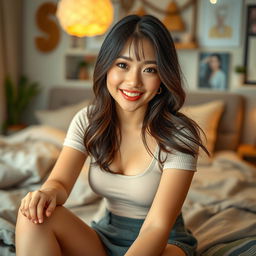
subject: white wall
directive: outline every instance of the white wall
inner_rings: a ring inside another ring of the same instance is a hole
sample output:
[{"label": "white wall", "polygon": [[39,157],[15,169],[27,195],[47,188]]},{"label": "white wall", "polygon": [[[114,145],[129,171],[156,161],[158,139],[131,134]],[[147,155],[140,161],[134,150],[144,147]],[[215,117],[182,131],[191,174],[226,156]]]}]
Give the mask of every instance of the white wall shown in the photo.
[{"label": "white wall", "polygon": [[[24,0],[24,11],[23,20],[24,24],[23,53],[23,73],[27,75],[31,81],[38,81],[43,88],[41,95],[36,100],[29,110],[28,109],[27,121],[32,122],[34,121],[33,113],[32,109],[43,109],[47,107],[47,97],[48,89],[55,85],[74,86],[65,81],[64,66],[64,60],[65,54],[68,50],[69,46],[69,37],[62,30],[60,42],[56,49],[48,53],[42,53],[36,49],[34,41],[36,36],[43,35],[43,33],[36,27],[35,16],[37,8],[47,0]],[[236,77],[234,71],[234,67],[237,65],[242,65],[244,52],[243,48],[244,40],[241,40],[240,46],[231,48],[201,48],[194,50],[179,50],[178,54],[180,62],[186,81],[186,86],[190,89],[197,89],[198,57],[200,51],[216,51],[227,52],[231,54],[230,76],[229,81],[230,90],[235,90],[238,86],[236,82]],[[241,35],[244,39],[244,32],[245,8],[243,8],[243,12],[240,18],[242,19],[242,28]],[[167,0],[158,1],[158,7],[165,7],[171,1]],[[198,31],[200,31],[200,27],[203,23],[198,18]],[[252,3],[256,0],[246,0],[247,3]],[[200,13],[200,1],[208,1],[206,0],[199,0],[199,15]],[[187,1],[184,0],[179,0],[180,5],[181,4]],[[51,2],[57,3],[57,0],[51,0]],[[250,87],[256,90],[256,87]],[[154,3],[156,1],[150,0]]]}]

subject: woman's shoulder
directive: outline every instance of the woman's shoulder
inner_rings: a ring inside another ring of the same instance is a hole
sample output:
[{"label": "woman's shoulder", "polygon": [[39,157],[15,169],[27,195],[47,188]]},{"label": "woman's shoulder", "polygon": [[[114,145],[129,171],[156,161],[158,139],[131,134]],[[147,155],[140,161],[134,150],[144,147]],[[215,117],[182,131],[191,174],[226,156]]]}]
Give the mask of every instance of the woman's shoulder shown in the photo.
[{"label": "woman's shoulder", "polygon": [[87,115],[89,110],[90,110],[92,106],[91,105],[87,105],[80,109],[74,116],[71,123],[70,127],[84,129],[87,127],[88,123],[88,115]]},{"label": "woman's shoulder", "polygon": [[78,111],[75,115],[74,118],[87,120],[87,116],[88,112],[94,107],[91,105],[87,105],[85,106]]}]

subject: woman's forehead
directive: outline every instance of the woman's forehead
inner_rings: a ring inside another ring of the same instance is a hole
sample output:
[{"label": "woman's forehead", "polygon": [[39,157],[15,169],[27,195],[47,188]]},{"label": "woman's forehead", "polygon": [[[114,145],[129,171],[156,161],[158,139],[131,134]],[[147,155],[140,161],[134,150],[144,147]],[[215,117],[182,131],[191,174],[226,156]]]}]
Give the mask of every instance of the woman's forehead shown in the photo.
[{"label": "woman's forehead", "polygon": [[148,39],[144,37],[131,37],[124,46],[120,54],[131,58],[134,59],[134,58],[138,61],[148,59],[154,59],[156,58],[155,54],[155,50],[153,45],[151,41]]}]

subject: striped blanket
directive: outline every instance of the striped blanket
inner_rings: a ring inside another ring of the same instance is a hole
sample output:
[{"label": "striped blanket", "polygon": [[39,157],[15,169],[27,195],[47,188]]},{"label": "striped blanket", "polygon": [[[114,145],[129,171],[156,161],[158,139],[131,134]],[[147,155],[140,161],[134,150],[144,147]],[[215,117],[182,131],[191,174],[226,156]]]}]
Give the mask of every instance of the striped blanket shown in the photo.
[{"label": "striped blanket", "polygon": [[246,238],[234,241],[229,243],[225,243],[219,244],[215,246],[210,249],[205,253],[202,254],[202,256],[255,256],[256,254],[256,237],[248,237],[250,238]]}]

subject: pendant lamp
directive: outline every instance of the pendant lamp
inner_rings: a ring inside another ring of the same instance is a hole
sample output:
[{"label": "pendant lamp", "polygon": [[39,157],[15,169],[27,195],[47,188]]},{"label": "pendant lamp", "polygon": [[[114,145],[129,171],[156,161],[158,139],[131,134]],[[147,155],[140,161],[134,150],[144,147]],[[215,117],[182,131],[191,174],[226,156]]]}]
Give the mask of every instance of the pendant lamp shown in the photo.
[{"label": "pendant lamp", "polygon": [[114,14],[113,6],[110,0],[60,0],[58,4],[57,11],[56,15],[59,21],[61,26],[68,34],[79,37],[89,36],[94,36],[104,34],[112,23]]}]

